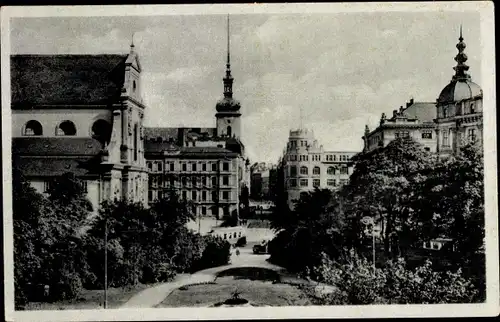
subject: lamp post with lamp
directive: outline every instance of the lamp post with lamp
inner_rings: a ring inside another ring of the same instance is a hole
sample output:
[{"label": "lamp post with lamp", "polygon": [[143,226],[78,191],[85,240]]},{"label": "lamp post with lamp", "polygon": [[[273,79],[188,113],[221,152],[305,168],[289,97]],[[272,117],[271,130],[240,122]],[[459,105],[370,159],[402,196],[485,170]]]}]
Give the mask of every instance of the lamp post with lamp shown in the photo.
[{"label": "lamp post with lamp", "polygon": [[372,238],[372,255],[373,269],[375,273],[376,265],[376,260],[375,255],[376,257],[375,248],[375,230],[373,217],[366,216],[361,219],[361,223],[366,227],[368,228],[371,234]]}]

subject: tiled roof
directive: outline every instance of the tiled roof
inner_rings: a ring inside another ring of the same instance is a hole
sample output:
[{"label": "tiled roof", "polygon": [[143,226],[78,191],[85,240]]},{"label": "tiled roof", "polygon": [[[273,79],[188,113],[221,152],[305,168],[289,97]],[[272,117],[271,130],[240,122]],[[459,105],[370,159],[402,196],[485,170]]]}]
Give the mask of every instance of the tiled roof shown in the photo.
[{"label": "tiled roof", "polygon": [[88,163],[89,159],[81,158],[59,158],[51,157],[47,158],[43,157],[18,157],[13,159],[13,167],[20,169],[24,176],[33,177],[52,177],[61,175],[67,172],[71,172],[77,176],[87,176],[93,173],[85,168],[87,168],[86,164]]},{"label": "tiled roof", "polygon": [[12,55],[11,60],[11,74],[12,108],[30,108],[34,105],[59,105],[68,104],[72,105],[105,104],[119,97],[124,81],[124,66],[127,55]]},{"label": "tiled roof", "polygon": [[404,110],[404,111],[409,118],[417,118],[421,123],[428,122],[432,122],[436,117],[436,104],[432,102],[415,102]]},{"label": "tiled roof", "polygon": [[177,141],[178,133],[178,129],[180,128],[174,127],[145,127],[144,130],[144,135],[146,139],[155,139],[159,137],[160,137],[164,140],[170,138],[175,138]]},{"label": "tiled roof", "polygon": [[150,141],[146,140],[145,142],[144,140],[144,150],[146,154],[153,153],[161,153],[166,150],[173,149],[179,149],[176,145],[168,142],[164,142]]},{"label": "tiled roof", "polygon": [[21,137],[12,139],[12,153],[21,155],[62,156],[91,156],[96,155],[102,150],[102,144],[97,140],[90,138],[79,138],[57,137],[52,138],[36,137]]}]

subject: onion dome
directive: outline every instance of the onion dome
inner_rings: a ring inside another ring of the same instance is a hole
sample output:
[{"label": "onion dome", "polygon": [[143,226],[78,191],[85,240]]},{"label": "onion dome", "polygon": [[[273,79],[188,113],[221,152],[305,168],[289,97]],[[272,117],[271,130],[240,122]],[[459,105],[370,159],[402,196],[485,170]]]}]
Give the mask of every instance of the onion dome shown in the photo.
[{"label": "onion dome", "polygon": [[463,42],[462,31],[462,27],[460,27],[460,33],[459,42],[456,46],[458,53],[454,60],[458,63],[454,68],[455,74],[452,78],[451,82],[442,90],[437,101],[437,102],[442,104],[451,102],[455,102],[474,98],[482,95],[482,90],[479,85],[471,81],[471,76],[466,72],[469,70],[469,66],[465,64],[468,58],[464,51],[467,45]]}]

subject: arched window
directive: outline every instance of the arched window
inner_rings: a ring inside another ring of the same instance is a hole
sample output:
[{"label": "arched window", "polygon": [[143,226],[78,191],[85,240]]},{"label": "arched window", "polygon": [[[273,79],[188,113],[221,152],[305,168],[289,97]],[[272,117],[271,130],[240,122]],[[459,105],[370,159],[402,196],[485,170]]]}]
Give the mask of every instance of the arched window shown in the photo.
[{"label": "arched window", "polygon": [[232,130],[231,126],[227,126],[227,134],[230,138],[232,135]]},{"label": "arched window", "polygon": [[327,173],[327,174],[332,175],[336,174],[335,173],[335,168],[330,166],[329,168],[328,166]]},{"label": "arched window", "polygon": [[302,166],[300,169],[300,174],[305,175],[309,174],[308,173],[308,168],[306,166]]},{"label": "arched window", "polygon": [[99,119],[94,122],[92,126],[91,131],[92,137],[102,142],[107,142],[110,140],[111,132],[111,125],[106,121],[102,119]]},{"label": "arched window", "polygon": [[41,135],[43,134],[43,130],[42,126],[38,121],[34,120],[30,120],[25,124],[23,135],[28,136],[36,136]]},{"label": "arched window", "polygon": [[57,129],[57,131],[56,135],[61,136],[71,136],[76,135],[76,128],[74,123],[68,120],[67,120],[60,123]]},{"label": "arched window", "polygon": [[320,167],[317,166],[313,168],[313,175],[319,175],[320,173]]}]

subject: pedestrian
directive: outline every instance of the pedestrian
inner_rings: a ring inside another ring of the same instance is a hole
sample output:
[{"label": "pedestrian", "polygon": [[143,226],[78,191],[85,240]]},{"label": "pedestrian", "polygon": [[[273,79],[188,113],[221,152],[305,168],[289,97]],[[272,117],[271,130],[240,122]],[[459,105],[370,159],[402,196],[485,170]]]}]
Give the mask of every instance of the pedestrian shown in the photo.
[{"label": "pedestrian", "polygon": [[237,246],[236,251],[236,255],[239,256],[240,254],[239,248]]}]

